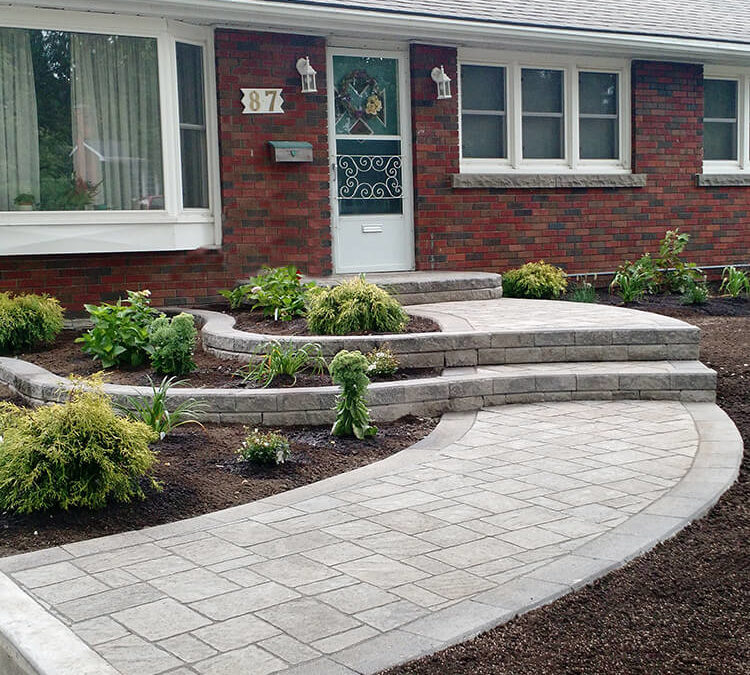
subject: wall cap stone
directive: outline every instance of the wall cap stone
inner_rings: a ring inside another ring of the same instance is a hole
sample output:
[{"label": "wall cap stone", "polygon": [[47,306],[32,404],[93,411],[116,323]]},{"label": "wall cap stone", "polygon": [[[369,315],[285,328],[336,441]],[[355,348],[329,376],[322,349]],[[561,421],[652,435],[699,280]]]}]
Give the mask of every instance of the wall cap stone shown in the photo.
[{"label": "wall cap stone", "polygon": [[521,188],[525,189],[540,188],[622,188],[645,187],[647,183],[647,174],[614,174],[602,173],[598,174],[536,173],[519,174],[515,173],[460,173],[451,175],[452,187],[456,189],[477,188]]},{"label": "wall cap stone", "polygon": [[750,186],[750,174],[742,173],[732,173],[728,174],[696,174],[697,184],[700,187],[733,187]]}]

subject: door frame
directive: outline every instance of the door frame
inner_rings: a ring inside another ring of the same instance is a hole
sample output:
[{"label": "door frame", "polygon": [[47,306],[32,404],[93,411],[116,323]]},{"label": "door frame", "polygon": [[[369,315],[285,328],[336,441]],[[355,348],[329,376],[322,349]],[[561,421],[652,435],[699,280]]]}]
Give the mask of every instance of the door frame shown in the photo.
[{"label": "door frame", "polygon": [[399,120],[402,162],[402,192],[403,216],[406,229],[405,236],[411,244],[405,269],[382,270],[386,271],[410,271],[415,269],[414,196],[412,161],[413,157],[410,73],[410,61],[408,51],[384,50],[353,47],[341,47],[328,45],[326,51],[327,93],[329,141],[329,172],[332,255],[333,273],[356,273],[351,271],[342,271],[343,263],[338,245],[337,232],[339,227],[338,190],[337,170],[335,161],[337,136],[336,131],[333,65],[333,57],[338,55],[349,56],[374,56],[398,60],[399,76]]}]

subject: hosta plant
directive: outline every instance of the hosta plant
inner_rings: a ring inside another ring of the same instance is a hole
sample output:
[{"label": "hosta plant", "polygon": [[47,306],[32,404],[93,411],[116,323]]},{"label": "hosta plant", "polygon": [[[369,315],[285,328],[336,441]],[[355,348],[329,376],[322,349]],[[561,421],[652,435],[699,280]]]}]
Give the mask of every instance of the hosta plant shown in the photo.
[{"label": "hosta plant", "polygon": [[315,287],[315,282],[301,283],[301,275],[295,266],[290,266],[275,268],[265,267],[259,275],[248,280],[248,282],[232,290],[224,290],[219,292],[229,301],[231,309],[238,309],[244,304],[250,304],[252,310],[260,310],[263,314],[276,320],[286,321],[305,314],[307,294]]},{"label": "hosta plant", "polygon": [[113,304],[92,305],[87,303],[85,307],[93,323],[93,328],[75,341],[82,344],[82,350],[101,362],[104,369],[116,366],[137,367],[147,363],[153,352],[149,332],[150,324],[162,314],[150,306],[150,291],[127,291],[127,300],[119,299]]}]

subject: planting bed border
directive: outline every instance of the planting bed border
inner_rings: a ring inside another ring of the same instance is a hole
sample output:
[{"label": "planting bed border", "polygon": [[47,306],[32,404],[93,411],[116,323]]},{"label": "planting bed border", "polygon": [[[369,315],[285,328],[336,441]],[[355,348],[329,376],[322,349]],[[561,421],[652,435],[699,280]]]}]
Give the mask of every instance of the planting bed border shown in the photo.
[{"label": "planting bed border", "polygon": [[[449,369],[440,377],[373,383],[368,389],[368,401],[374,421],[391,421],[406,415],[436,416],[449,411],[467,411],[504,404],[589,399],[613,399],[678,400],[686,402],[713,402],[715,398],[716,373],[699,362],[689,361],[643,362],[635,371],[617,363],[573,364],[558,363],[547,366],[503,366],[490,371],[470,368]],[[189,398],[201,400],[206,406],[202,419],[213,422],[259,424],[273,426],[333,423],[335,415],[333,408],[339,387],[328,387],[248,389],[182,388],[171,390],[168,400],[170,409]],[[38,366],[19,359],[0,357],[0,378],[29,403],[36,405],[58,401],[71,386],[69,381]],[[116,402],[124,404],[128,396],[151,397],[151,387],[107,384],[103,388]]]},{"label": "planting bed border", "polygon": [[[660,360],[698,360],[700,329],[687,324],[683,327],[665,328],[569,329],[483,331],[474,331],[468,323],[452,317],[448,322],[444,316],[437,319],[445,332],[356,336],[268,336],[234,329],[235,319],[230,315],[207,310],[166,308],[168,312],[183,311],[193,314],[201,323],[201,335],[205,351],[219,358],[248,360],[263,345],[274,339],[291,342],[298,346],[313,342],[321,345],[322,353],[330,358],[343,349],[358,349],[364,353],[387,345],[398,357],[403,368],[430,368],[553,362]],[[411,312],[435,320],[429,313]]]}]

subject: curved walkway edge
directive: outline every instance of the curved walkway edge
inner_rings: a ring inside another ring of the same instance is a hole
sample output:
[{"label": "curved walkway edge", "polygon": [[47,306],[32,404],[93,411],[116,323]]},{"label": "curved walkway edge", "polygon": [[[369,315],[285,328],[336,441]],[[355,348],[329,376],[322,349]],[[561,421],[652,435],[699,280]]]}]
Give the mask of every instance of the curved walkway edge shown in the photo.
[{"label": "curved walkway edge", "polygon": [[714,404],[647,401],[583,401],[514,405],[446,415],[431,436],[386,460],[266,499],[192,519],[0,560],[0,671],[14,675],[63,675],[273,673],[367,674],[442,649],[583,586],[663,541],[708,510],[736,478],[743,453],[742,439],[728,416]]}]

